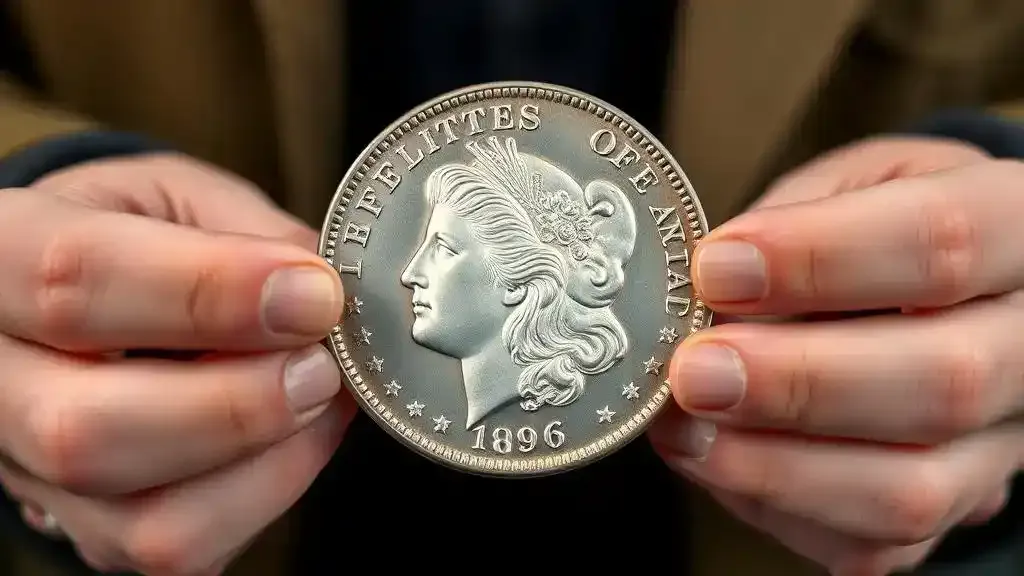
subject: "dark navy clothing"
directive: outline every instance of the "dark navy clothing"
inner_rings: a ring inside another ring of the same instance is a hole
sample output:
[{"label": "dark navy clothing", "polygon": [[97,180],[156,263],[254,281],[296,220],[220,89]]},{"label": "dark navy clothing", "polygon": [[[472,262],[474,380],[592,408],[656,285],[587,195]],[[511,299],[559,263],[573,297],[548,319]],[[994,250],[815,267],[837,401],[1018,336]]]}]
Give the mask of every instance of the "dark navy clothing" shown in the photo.
[{"label": "dark navy clothing", "polygon": [[[668,59],[676,12],[682,3],[669,0],[646,0],[642,3],[625,0],[446,0],[437,3],[418,0],[379,1],[349,3],[345,75],[348,80],[346,130],[347,158],[352,158],[384,128],[418,103],[463,86],[499,80],[523,80],[555,83],[585,91],[627,112],[657,136],[665,94],[663,82],[670,65]],[[386,29],[387,33],[375,38],[367,36]]]}]

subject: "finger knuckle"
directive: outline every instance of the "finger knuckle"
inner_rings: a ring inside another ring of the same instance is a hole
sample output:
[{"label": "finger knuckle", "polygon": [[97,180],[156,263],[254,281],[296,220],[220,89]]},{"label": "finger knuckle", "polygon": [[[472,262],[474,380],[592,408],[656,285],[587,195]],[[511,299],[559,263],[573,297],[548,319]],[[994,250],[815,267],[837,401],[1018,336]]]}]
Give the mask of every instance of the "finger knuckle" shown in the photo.
[{"label": "finger knuckle", "polygon": [[223,270],[216,266],[200,266],[194,270],[187,282],[184,297],[184,315],[191,331],[199,337],[213,336],[220,332],[218,319],[220,312],[225,301],[226,283]]},{"label": "finger knuckle", "polygon": [[802,247],[796,260],[799,264],[796,273],[790,276],[791,280],[790,291],[798,298],[805,301],[815,302],[827,296],[828,278],[827,254],[818,246],[809,244]]},{"label": "finger knuckle", "polygon": [[232,444],[240,446],[255,445],[272,440],[291,430],[294,421],[291,413],[287,408],[282,389],[276,381],[266,388],[273,392],[252,394],[252,382],[245,382],[233,377],[226,377],[217,380],[210,390],[214,395],[213,402],[218,419],[222,424],[224,437],[232,439]]},{"label": "finger knuckle", "polygon": [[920,250],[919,263],[919,272],[928,293],[929,304],[945,305],[959,302],[971,297],[975,274],[981,260],[981,241],[973,215],[968,207],[948,194],[939,192],[922,205],[917,236],[917,242]]},{"label": "finger knuckle", "polygon": [[30,280],[35,310],[34,335],[47,344],[62,348],[77,348],[89,311],[91,296],[85,272],[85,264],[90,245],[88,237],[70,229],[58,233],[49,240],[40,257],[37,271]]},{"label": "finger knuckle", "polygon": [[785,376],[780,381],[776,399],[770,404],[769,415],[771,419],[789,423],[798,427],[810,424],[813,419],[817,402],[815,394],[820,387],[819,378],[812,366],[807,349],[801,347]]},{"label": "finger knuckle", "polygon": [[939,367],[939,373],[934,376],[937,384],[932,387],[933,396],[931,418],[931,429],[941,438],[954,437],[987,424],[988,414],[986,410],[988,391],[997,369],[997,364],[991,353],[975,345],[969,345],[953,351]]},{"label": "finger knuckle", "polygon": [[88,467],[90,461],[89,446],[93,426],[88,411],[74,408],[72,403],[60,400],[41,403],[39,407],[30,411],[26,417],[30,440],[29,453],[26,464],[33,473],[49,483],[68,488],[76,489],[88,486],[95,481]]},{"label": "finger knuckle", "polygon": [[932,462],[927,462],[918,465],[901,484],[890,491],[883,501],[892,538],[902,545],[910,545],[926,541],[937,534],[955,506],[955,494],[948,482],[943,479],[947,477],[939,466]]}]

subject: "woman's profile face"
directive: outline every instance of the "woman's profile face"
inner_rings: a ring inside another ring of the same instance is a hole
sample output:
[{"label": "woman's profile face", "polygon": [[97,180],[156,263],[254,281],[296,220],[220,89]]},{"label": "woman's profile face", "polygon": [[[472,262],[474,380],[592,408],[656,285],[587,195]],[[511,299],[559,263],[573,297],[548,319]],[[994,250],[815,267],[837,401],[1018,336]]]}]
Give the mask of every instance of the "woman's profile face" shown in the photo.
[{"label": "woman's profile face", "polygon": [[456,358],[463,358],[473,355],[483,345],[500,336],[502,325],[509,311],[503,303],[504,288],[494,282],[486,267],[483,247],[476,241],[464,219],[456,215],[447,206],[439,205],[433,209],[422,242],[401,276],[402,284],[412,290],[413,321],[412,337],[418,344]]}]

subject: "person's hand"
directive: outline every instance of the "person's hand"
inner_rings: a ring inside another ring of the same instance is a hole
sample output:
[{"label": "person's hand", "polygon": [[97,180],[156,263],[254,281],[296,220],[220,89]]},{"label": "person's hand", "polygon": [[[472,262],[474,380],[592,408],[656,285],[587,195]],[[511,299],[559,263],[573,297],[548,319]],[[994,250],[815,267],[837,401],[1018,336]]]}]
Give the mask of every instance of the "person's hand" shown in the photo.
[{"label": "person's hand", "polygon": [[[173,155],[159,154],[86,163],[52,174],[29,189],[0,191],[0,420],[0,483],[23,506],[25,519],[38,530],[51,530],[50,517],[92,567],[174,576],[217,573],[262,530],[294,504],[330,458],[356,410],[351,397],[340,392],[340,373],[330,355],[319,343],[338,321],[342,310],[342,286],[336,273],[315,253],[316,233],[276,208],[249,184],[195,160]],[[138,350],[188,352],[192,359],[174,359]]]},{"label": "person's hand", "polygon": [[[754,320],[714,326],[680,343],[669,365],[675,402],[648,436],[671,468],[707,489],[729,511],[838,575],[880,575],[919,564],[952,527],[989,518],[1002,508],[1010,481],[1024,463],[1024,290],[1024,163],[993,159],[962,143],[915,139],[885,139],[856,144],[815,161],[780,180],[757,206],[704,237],[693,255],[694,288],[713,310]],[[760,315],[773,316],[772,322],[757,322]]]}]

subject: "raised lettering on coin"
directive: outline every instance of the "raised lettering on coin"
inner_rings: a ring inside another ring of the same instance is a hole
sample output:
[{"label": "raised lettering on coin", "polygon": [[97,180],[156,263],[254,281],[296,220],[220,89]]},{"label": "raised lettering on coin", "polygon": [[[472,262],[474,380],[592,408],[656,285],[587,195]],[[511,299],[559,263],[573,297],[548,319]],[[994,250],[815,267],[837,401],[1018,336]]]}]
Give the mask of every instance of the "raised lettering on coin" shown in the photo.
[{"label": "raised lettering on coin", "polygon": [[357,160],[338,187],[321,233],[319,253],[337,270],[351,299],[329,342],[350,387],[364,410],[394,437],[422,455],[467,472],[498,475],[542,475],[573,469],[605,456],[639,435],[671,397],[662,369],[678,341],[710,324],[710,314],[692,290],[689,254],[708,229],[696,197],[677,163],[647,131],[611,106],[582,93],[544,84],[501,84],[473,87],[437,98],[388,128]]}]

